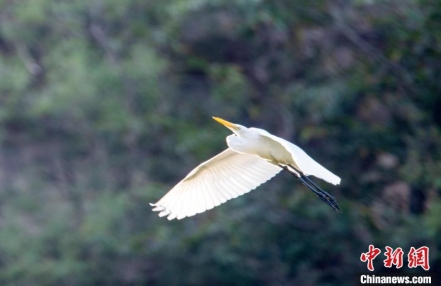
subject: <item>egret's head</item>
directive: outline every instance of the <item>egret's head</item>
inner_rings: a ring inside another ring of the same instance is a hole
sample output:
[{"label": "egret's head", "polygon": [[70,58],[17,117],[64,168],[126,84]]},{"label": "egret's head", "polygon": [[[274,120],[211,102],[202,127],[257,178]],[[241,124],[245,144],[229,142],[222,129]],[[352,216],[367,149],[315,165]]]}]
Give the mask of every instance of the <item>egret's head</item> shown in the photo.
[{"label": "egret's head", "polygon": [[241,131],[245,131],[247,128],[241,125],[232,123],[225,120],[217,117],[214,117],[212,118],[222,124],[229,129],[234,133],[237,135],[240,135]]}]

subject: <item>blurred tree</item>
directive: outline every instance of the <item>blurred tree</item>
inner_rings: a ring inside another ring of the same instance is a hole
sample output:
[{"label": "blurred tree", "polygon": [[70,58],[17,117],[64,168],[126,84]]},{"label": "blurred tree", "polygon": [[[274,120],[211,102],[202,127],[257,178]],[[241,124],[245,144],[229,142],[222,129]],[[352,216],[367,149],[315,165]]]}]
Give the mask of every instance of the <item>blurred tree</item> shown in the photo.
[{"label": "blurred tree", "polygon": [[[441,119],[440,115],[441,3],[429,0],[355,1],[325,0],[318,1],[214,0],[128,1],[0,0],[0,219],[0,285],[347,285],[366,269],[358,257],[372,243],[383,250],[385,245],[404,248],[430,246],[432,272],[440,273],[441,228],[439,223],[441,176]],[[343,178],[341,187],[328,190],[339,199],[344,211],[338,216],[287,175],[205,214],[181,221],[159,220],[147,204],[156,200],[197,164],[225,148],[224,137],[229,133],[209,120],[214,114],[245,125],[259,126],[296,143]],[[383,269],[379,258],[375,269]]]}]

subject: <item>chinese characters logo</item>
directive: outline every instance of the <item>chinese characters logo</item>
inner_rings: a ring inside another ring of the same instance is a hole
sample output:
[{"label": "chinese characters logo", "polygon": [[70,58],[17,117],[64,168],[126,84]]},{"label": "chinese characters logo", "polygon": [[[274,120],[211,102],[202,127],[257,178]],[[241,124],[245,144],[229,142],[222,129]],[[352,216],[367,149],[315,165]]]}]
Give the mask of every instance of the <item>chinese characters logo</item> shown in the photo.
[{"label": "chinese characters logo", "polygon": [[[429,249],[427,246],[423,246],[417,249],[411,246],[407,256],[409,268],[415,268],[419,266],[426,270],[426,271],[430,269],[429,262]],[[388,246],[385,246],[386,252],[383,254],[387,257],[383,261],[385,267],[390,268],[394,265],[398,269],[403,266],[403,260],[404,252],[401,247],[394,249]],[[381,252],[380,248],[376,248],[372,245],[369,245],[369,250],[365,253],[361,253],[360,260],[363,262],[367,262],[367,267],[369,271],[374,271],[373,261]]]}]

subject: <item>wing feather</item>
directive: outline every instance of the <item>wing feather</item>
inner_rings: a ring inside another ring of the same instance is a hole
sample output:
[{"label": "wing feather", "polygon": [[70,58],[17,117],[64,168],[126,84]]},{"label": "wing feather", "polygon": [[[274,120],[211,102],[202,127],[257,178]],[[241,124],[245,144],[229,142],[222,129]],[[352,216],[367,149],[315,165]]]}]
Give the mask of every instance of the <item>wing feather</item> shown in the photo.
[{"label": "wing feather", "polygon": [[167,216],[168,219],[180,219],[200,213],[213,208],[231,199],[244,194],[254,189],[274,176],[283,169],[257,156],[238,153],[229,148],[211,159],[201,164],[193,170],[155,204],[150,204],[154,207],[152,211],[160,211],[159,216]]},{"label": "wing feather", "polygon": [[[216,207],[223,203],[227,201],[227,197],[221,192],[218,191],[218,188],[210,188],[208,190],[211,194],[213,198],[213,206],[212,208]],[[216,185],[214,186],[216,187]]]},{"label": "wing feather", "polygon": [[205,192],[206,202],[207,200],[206,210],[212,209],[215,205],[214,205],[217,200],[214,196],[213,191],[213,190],[209,188],[205,188]]},{"label": "wing feather", "polygon": [[224,178],[219,180],[214,184],[220,194],[227,200],[232,199],[237,197],[239,193],[243,192],[244,188],[245,187],[234,182],[237,178],[235,177],[240,175],[238,174],[227,179],[224,179],[225,174],[227,174],[228,170],[224,169],[221,170],[215,170],[214,175],[214,176],[220,178]]}]

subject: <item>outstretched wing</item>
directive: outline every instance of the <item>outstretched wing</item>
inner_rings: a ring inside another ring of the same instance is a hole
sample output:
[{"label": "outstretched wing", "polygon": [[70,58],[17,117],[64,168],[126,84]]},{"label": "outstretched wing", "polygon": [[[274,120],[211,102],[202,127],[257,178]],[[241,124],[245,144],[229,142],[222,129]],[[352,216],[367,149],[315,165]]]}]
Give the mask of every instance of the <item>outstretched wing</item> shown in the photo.
[{"label": "outstretched wing", "polygon": [[300,169],[305,175],[312,175],[316,177],[324,180],[332,184],[336,185],[340,184],[341,179],[337,176],[318,163],[307,154],[302,149],[288,141],[282,138],[273,135],[261,129],[260,135],[265,137],[274,142],[278,143],[290,153],[294,161]]},{"label": "outstretched wing", "polygon": [[243,154],[238,153],[228,148],[220,154],[201,164],[193,170],[181,181],[156,203],[150,205],[154,206],[153,211],[160,211],[159,216],[166,216],[170,220],[175,218],[180,219],[200,213],[213,208],[229,200],[246,193],[254,189],[274,176],[283,169],[255,155]]}]

